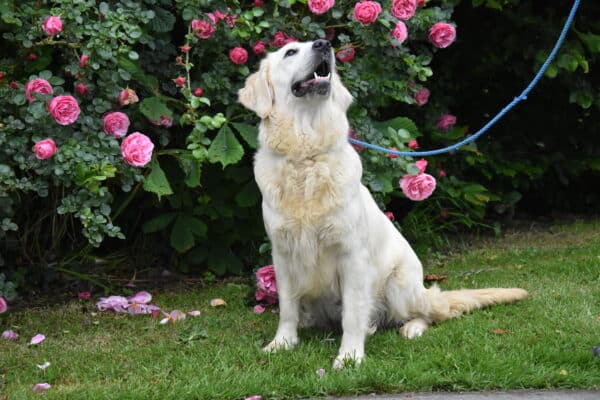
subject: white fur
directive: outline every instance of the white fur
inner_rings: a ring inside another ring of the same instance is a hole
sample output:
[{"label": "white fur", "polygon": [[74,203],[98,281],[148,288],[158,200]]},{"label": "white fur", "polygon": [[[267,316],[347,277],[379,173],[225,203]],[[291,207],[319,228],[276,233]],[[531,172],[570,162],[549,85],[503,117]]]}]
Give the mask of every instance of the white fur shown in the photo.
[{"label": "white fur", "polygon": [[[353,99],[334,71],[329,95],[308,95],[297,99],[291,92],[291,84],[310,73],[312,42],[289,44],[267,56],[256,73],[251,75],[239,93],[240,102],[261,117],[259,136],[260,147],[255,157],[255,177],[263,196],[262,209],[266,230],[271,241],[280,301],[280,320],[274,339],[265,347],[266,351],[293,348],[298,342],[298,326],[326,326],[341,322],[343,337],[334,368],[342,368],[349,359],[358,364],[363,359],[365,338],[383,324],[406,322],[401,332],[407,339],[421,336],[431,322],[443,320],[484,305],[515,300],[527,296],[522,289],[489,289],[485,294],[474,291],[441,292],[436,288],[424,288],[421,263],[408,243],[378,207],[366,187],[361,184],[362,167],[359,156],[347,141],[348,123],[345,112]],[[288,49],[297,49],[296,55],[284,57]]]}]

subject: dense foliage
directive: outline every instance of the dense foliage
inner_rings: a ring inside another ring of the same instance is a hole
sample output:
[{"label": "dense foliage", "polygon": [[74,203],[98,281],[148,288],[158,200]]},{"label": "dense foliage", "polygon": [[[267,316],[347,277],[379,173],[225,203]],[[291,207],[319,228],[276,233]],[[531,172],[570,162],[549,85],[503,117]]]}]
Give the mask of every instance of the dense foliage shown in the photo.
[{"label": "dense foliage", "polygon": [[[522,87],[508,88],[502,79],[488,79],[501,71],[526,80],[559,30],[566,8],[534,7],[528,1],[475,1],[458,5],[469,16],[457,26],[458,40],[454,45],[453,1],[402,0],[373,2],[311,0],[303,1],[120,0],[116,1],[66,0],[47,2],[0,0],[0,240],[9,255],[0,260],[7,265],[61,263],[78,258],[86,242],[107,252],[128,247],[130,263],[139,265],[163,260],[187,272],[191,268],[220,274],[240,273],[266,260],[267,248],[259,209],[260,195],[252,178],[251,157],[256,145],[256,118],[236,102],[236,92],[266,52],[291,41],[328,38],[335,48],[340,74],[357,101],[349,113],[355,136],[398,150],[443,146],[467,134],[468,109],[476,109],[482,85],[498,86],[515,95]],[[471,144],[456,154],[429,159],[428,172],[437,178],[437,190],[425,202],[409,203],[398,186],[401,176],[420,172],[414,159],[389,157],[359,148],[365,166],[364,180],[384,208],[386,204],[404,215],[408,233],[435,232],[484,225],[486,211],[503,212],[513,208],[532,181],[560,163],[550,157],[540,164],[537,157],[509,157],[515,150],[501,141]],[[599,22],[582,17],[566,48],[547,74],[571,87],[569,98],[589,113],[600,105],[596,84],[587,76],[600,52]],[[592,146],[582,149],[588,155],[569,161],[565,177],[577,177],[598,166]],[[504,28],[478,33],[478,13],[505,21]],[[543,38],[535,44],[520,34],[525,27]],[[480,57],[486,61],[469,63],[470,78],[465,79],[465,60]],[[538,141],[528,140],[521,150],[539,147]],[[504,104],[503,96],[494,96],[493,108]],[[510,143],[524,135],[520,131],[508,136]],[[484,43],[480,47],[464,48],[475,40]]]}]

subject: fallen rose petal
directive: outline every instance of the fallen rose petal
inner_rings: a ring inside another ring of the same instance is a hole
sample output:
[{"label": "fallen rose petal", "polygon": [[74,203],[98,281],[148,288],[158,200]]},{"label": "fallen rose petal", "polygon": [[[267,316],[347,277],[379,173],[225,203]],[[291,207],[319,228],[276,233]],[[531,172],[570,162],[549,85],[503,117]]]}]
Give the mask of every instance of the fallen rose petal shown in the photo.
[{"label": "fallen rose petal", "polygon": [[47,383],[37,383],[39,384],[35,384],[32,389],[37,392],[39,392],[47,390],[51,388],[51,385]]},{"label": "fallen rose petal", "polygon": [[97,308],[101,311],[107,311],[124,312],[128,311],[126,309],[129,303],[125,297],[121,296],[110,296],[106,298],[101,298],[97,303]]},{"label": "fallen rose petal", "polygon": [[87,291],[83,291],[85,292],[79,292],[78,294],[78,298],[81,299],[89,299],[91,296],[91,292]]},{"label": "fallen rose petal", "polygon": [[6,330],[2,333],[2,337],[5,339],[10,340],[16,340],[19,338],[19,334],[18,333],[11,330]]},{"label": "fallen rose petal", "polygon": [[197,316],[201,315],[201,311],[197,310],[195,310],[187,312],[188,315],[196,317]]},{"label": "fallen rose petal", "polygon": [[186,318],[186,314],[183,312],[179,310],[174,310],[170,312],[171,319],[174,323],[175,322]]},{"label": "fallen rose petal", "polygon": [[321,368],[316,371],[316,374],[321,377],[325,375],[326,372],[325,369]]},{"label": "fallen rose petal", "polygon": [[265,307],[259,304],[260,305],[255,305],[253,309],[255,314],[261,314],[265,312]]},{"label": "fallen rose petal", "polygon": [[225,306],[228,304],[222,299],[220,298],[210,299],[210,304],[212,307]]},{"label": "fallen rose petal", "polygon": [[162,324],[167,324],[169,322],[170,318],[169,316],[167,317],[162,319],[159,323]]},{"label": "fallen rose petal", "polygon": [[38,344],[42,342],[46,339],[45,335],[41,334],[37,334],[30,340],[30,344],[34,345]]},{"label": "fallen rose petal", "polygon": [[45,370],[47,368],[51,365],[51,363],[47,361],[44,362],[44,363],[40,365],[41,364],[36,364],[37,368],[41,370]]},{"label": "fallen rose petal", "polygon": [[141,291],[135,294],[135,295],[128,298],[129,302],[133,302],[138,303],[145,304],[149,303],[152,299],[152,295],[148,292],[144,291]]},{"label": "fallen rose petal", "polygon": [[262,396],[258,395],[253,395],[255,396],[251,396],[244,399],[246,400],[262,400]]}]

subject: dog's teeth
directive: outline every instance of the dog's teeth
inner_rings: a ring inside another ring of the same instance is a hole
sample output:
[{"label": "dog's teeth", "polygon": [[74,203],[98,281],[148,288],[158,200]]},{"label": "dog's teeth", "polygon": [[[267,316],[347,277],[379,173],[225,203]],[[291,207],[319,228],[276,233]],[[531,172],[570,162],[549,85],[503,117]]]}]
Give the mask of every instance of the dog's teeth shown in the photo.
[{"label": "dog's teeth", "polygon": [[318,75],[316,71],[314,73],[314,78],[317,79],[318,79]]},{"label": "dog's teeth", "polygon": [[330,71],[326,77],[328,79],[330,79],[331,75]]}]

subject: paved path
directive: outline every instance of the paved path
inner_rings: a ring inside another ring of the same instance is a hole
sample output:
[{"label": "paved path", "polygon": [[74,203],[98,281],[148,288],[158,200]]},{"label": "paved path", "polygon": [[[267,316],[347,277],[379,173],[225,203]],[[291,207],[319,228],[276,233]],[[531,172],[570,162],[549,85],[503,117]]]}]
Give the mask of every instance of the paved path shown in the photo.
[{"label": "paved path", "polygon": [[512,391],[467,392],[447,393],[405,393],[394,395],[365,395],[357,397],[349,397],[331,398],[327,400],[525,400],[600,400],[600,391],[558,390],[516,390]]}]

